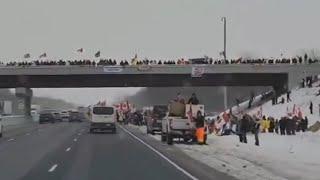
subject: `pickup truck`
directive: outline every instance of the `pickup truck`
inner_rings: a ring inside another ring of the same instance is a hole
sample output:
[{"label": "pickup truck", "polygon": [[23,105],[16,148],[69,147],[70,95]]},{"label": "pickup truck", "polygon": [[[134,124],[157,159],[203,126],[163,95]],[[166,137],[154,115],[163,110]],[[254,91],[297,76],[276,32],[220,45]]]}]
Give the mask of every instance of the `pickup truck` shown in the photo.
[{"label": "pickup truck", "polygon": [[173,144],[173,139],[176,138],[182,138],[186,143],[190,140],[196,141],[197,140],[196,135],[196,122],[195,120],[197,117],[198,112],[201,112],[201,115],[204,116],[204,105],[197,105],[183,104],[179,102],[172,102],[168,107],[168,112],[167,117],[163,119],[162,124],[161,141],[165,142],[166,141],[169,145]]}]

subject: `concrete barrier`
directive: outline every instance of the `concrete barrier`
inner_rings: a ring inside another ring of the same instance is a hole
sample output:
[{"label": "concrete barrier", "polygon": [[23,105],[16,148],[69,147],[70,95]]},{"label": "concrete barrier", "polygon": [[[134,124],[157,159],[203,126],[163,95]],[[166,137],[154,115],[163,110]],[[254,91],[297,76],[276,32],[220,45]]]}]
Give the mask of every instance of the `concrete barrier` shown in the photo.
[{"label": "concrete barrier", "polygon": [[32,117],[27,117],[23,115],[13,115],[11,116],[2,116],[2,124],[4,127],[9,126],[13,126],[22,124],[31,123],[33,122],[31,118]]}]

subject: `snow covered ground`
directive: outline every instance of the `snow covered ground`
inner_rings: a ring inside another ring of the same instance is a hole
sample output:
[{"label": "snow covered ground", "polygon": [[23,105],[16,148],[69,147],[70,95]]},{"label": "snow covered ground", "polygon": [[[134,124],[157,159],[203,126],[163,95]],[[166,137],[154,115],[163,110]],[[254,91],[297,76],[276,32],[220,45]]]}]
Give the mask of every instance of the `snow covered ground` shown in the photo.
[{"label": "snow covered ground", "polygon": [[[248,144],[239,143],[238,136],[220,136],[208,135],[208,145],[200,145],[181,144],[175,143],[174,145],[182,150],[188,155],[195,159],[207,164],[213,168],[242,180],[282,180],[286,179],[291,180],[319,180],[320,160],[319,152],[320,148],[320,138],[319,134],[309,133],[299,133],[295,136],[282,136],[270,133],[264,133],[260,134],[260,140],[261,146],[258,147],[254,145],[254,137],[251,135],[248,136]],[[140,127],[129,125],[138,129],[142,132],[146,133],[146,126],[140,126]],[[149,135],[152,137],[159,141],[160,141],[160,135]]]},{"label": "snow covered ground", "polygon": [[269,133],[260,135],[261,147],[254,146],[254,140],[253,136],[249,136],[248,140],[248,144],[239,143],[238,136],[221,136],[223,137],[211,136],[208,137],[208,146],[179,144],[175,146],[180,148],[187,154],[194,158],[203,162],[218,170],[229,174],[239,179],[266,180],[288,179],[293,180],[319,180],[320,160],[319,152],[320,148],[320,136],[312,133],[299,134],[295,136],[281,136]]}]

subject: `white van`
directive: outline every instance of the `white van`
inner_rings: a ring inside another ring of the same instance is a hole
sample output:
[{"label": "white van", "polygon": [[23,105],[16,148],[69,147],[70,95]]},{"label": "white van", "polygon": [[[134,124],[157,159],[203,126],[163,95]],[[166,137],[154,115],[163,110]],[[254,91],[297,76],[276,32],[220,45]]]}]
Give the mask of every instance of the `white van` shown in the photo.
[{"label": "white van", "polygon": [[114,133],[116,133],[116,124],[115,126],[116,120],[116,111],[114,107],[110,106],[95,106],[91,109],[90,128],[90,133],[92,133],[96,130],[105,131],[110,130]]}]

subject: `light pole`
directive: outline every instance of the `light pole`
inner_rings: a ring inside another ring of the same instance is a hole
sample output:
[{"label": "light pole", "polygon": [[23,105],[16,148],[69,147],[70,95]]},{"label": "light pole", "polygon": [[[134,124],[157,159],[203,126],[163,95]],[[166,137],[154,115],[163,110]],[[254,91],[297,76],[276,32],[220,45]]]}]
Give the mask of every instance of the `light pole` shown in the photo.
[{"label": "light pole", "polygon": [[224,51],[223,52],[224,60],[226,60],[226,52],[227,54],[226,49],[226,27],[227,29],[226,25],[226,21],[227,23],[226,17],[222,17],[221,20],[224,24]]},{"label": "light pole", "polygon": [[[223,53],[225,63],[226,61],[226,17],[222,17],[221,20],[224,24],[224,48]],[[227,86],[224,86],[224,108],[226,111],[228,107],[227,100],[228,102],[227,93]]]}]

